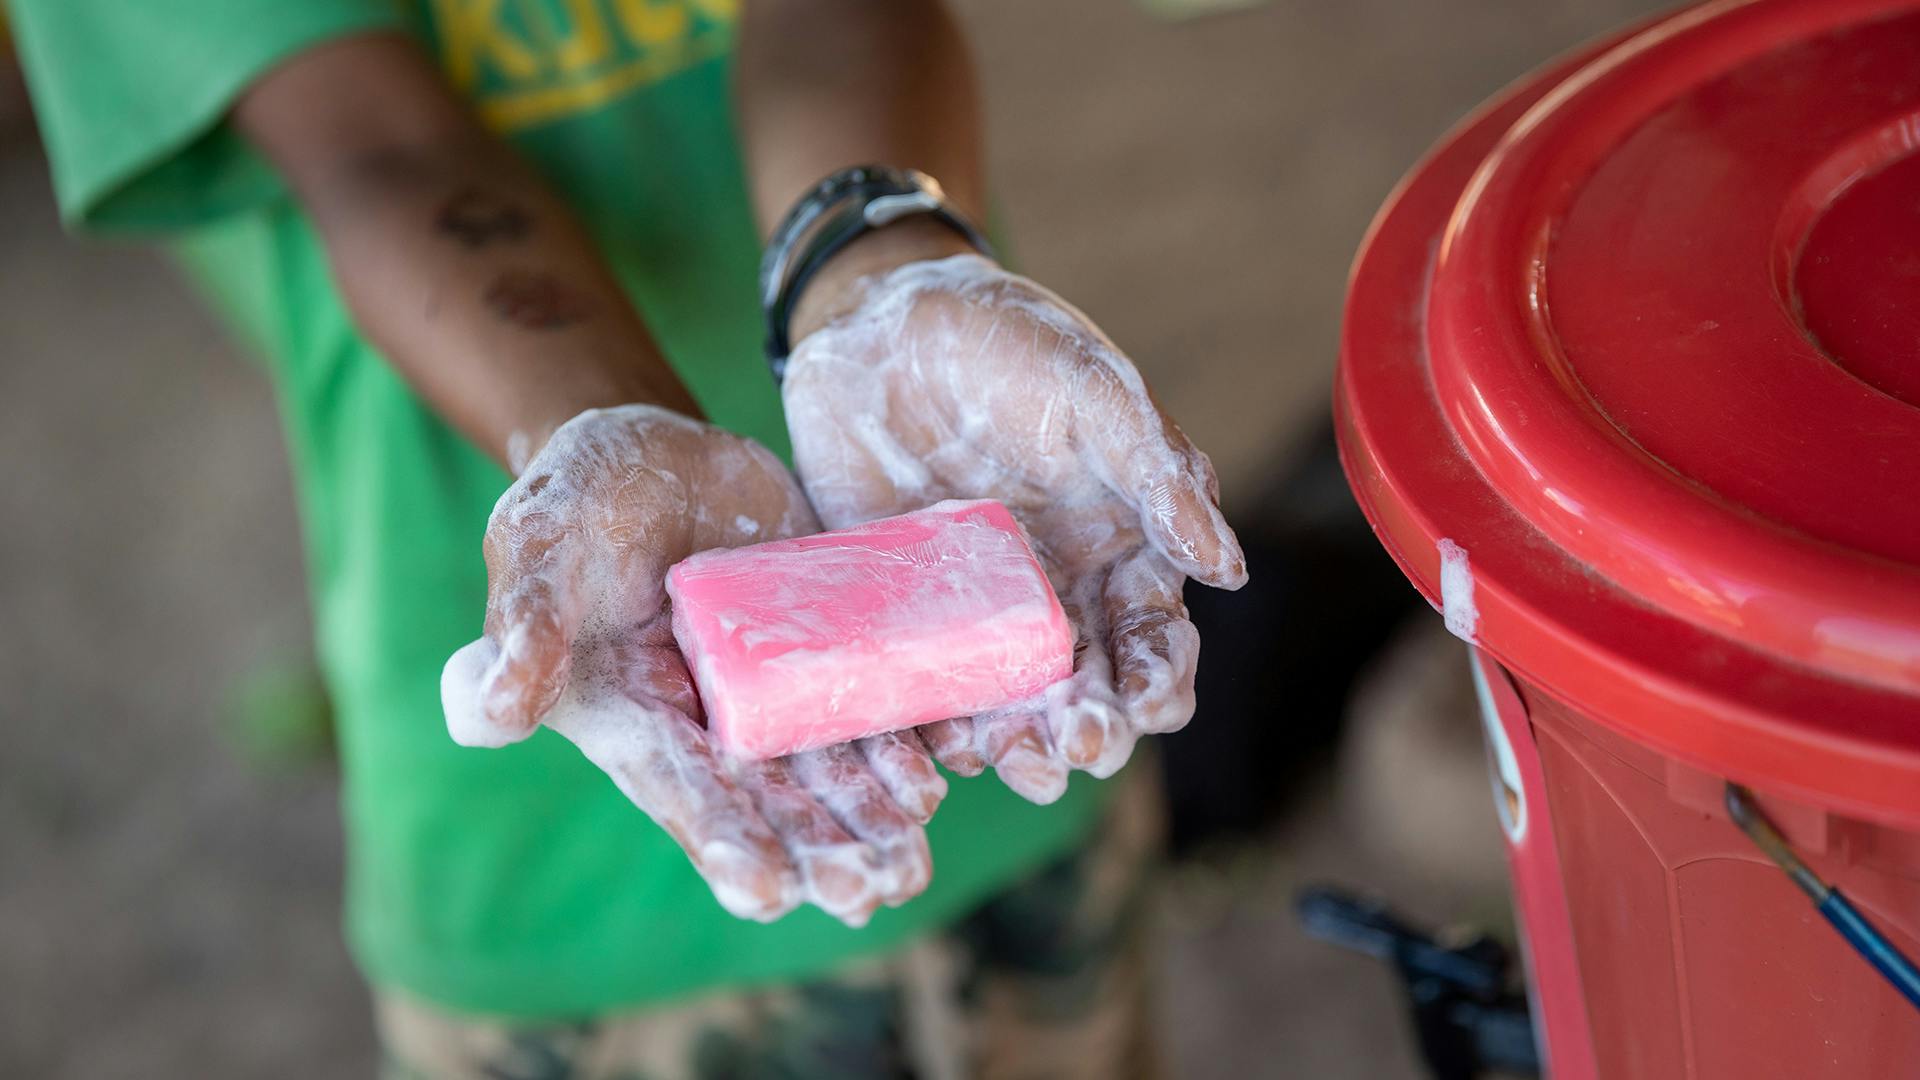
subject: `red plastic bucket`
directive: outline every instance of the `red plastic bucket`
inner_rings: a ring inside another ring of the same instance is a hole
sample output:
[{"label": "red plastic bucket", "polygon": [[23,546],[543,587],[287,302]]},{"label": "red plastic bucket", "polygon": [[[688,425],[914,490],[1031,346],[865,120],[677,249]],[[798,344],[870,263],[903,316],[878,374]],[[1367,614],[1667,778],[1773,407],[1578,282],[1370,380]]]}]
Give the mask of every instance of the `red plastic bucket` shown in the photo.
[{"label": "red plastic bucket", "polygon": [[1403,183],[1372,227],[1352,274],[1335,399],[1343,459],[1360,503],[1403,570],[1475,650],[1549,1068],[1557,1078],[1920,1078],[1920,1014],[1834,930],[1726,815],[1726,782],[1746,784],[1798,854],[1910,957],[1920,954],[1920,6],[1879,0],[1763,0],[1689,7],[1589,49],[1518,85],[1461,125]]}]

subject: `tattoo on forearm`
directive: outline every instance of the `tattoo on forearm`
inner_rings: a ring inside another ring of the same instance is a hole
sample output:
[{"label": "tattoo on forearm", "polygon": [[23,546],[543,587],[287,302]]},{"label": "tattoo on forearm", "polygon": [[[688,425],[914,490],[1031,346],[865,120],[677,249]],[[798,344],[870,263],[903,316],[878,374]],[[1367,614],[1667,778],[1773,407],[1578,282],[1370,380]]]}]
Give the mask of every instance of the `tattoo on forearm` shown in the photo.
[{"label": "tattoo on forearm", "polygon": [[513,269],[502,272],[486,288],[481,298],[486,307],[503,320],[534,330],[550,330],[563,328],[585,320],[591,313],[591,300],[547,272]]},{"label": "tattoo on forearm", "polygon": [[443,205],[435,219],[436,229],[453,237],[468,248],[481,248],[494,241],[520,241],[532,231],[533,223],[530,214],[518,204],[473,187],[467,187],[460,190]]}]

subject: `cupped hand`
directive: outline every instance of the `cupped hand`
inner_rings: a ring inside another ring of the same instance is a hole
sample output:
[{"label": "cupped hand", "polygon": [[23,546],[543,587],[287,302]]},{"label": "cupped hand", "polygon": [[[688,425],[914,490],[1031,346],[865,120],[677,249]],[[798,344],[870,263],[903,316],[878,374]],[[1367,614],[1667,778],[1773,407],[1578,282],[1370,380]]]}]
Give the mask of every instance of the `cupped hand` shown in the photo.
[{"label": "cupped hand", "polygon": [[1198,638],[1180,595],[1186,577],[1233,590],[1247,581],[1242,550],[1218,508],[1217,481],[1208,458],[1161,412],[1136,368],[1085,316],[1044,288],[975,254],[911,262],[851,286],[856,294],[799,344],[790,362],[783,394],[799,475],[812,504],[828,527],[840,527],[954,498],[997,498],[1009,506],[1028,531],[1079,636],[1074,675],[1038,700],[990,715],[942,721],[919,730],[937,760],[966,775],[992,765],[1011,787],[1033,801],[1050,802],[1064,792],[1069,767],[1106,777],[1125,763],[1140,735],[1177,730],[1191,718]]},{"label": "cupped hand", "polygon": [[484,539],[490,587],[484,635],[450,658],[441,681],[447,721],[454,740],[469,746],[499,746],[524,738],[543,722],[567,738],[680,844],[727,911],[767,922],[808,901],[852,925],[863,924],[879,904],[899,904],[924,889],[932,872],[923,826],[945,793],[945,782],[911,732],[750,765],[729,761],[711,743],[685,662],[674,641],[663,576],[671,565],[695,551],[816,532],[817,520],[789,471],[759,444],[663,409],[632,405],[583,413],[557,430],[498,503]]}]

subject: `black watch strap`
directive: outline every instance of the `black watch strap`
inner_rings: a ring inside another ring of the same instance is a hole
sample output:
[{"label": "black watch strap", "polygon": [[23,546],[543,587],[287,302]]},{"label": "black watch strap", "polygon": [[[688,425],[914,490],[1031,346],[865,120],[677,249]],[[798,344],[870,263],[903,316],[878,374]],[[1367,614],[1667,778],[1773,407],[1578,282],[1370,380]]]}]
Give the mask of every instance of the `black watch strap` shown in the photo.
[{"label": "black watch strap", "polygon": [[761,262],[759,281],[766,331],[767,357],[777,383],[783,378],[790,349],[789,326],[792,310],[807,282],[837,253],[859,237],[908,216],[929,216],[959,233],[978,251],[991,257],[993,250],[983,234],[948,198],[936,180],[916,170],[869,165],[840,170],[820,182],[796,203],[776,228]]}]

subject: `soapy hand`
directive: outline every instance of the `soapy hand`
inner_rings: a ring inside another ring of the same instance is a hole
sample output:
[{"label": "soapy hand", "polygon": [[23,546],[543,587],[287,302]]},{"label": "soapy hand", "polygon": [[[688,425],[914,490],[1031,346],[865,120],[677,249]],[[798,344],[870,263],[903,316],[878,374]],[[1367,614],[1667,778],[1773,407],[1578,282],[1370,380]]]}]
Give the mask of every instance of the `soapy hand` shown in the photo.
[{"label": "soapy hand", "polygon": [[674,638],[663,582],[668,567],[694,551],[817,532],[817,520],[786,467],[759,444],[657,407],[633,405],[585,412],[557,430],[498,503],[484,539],[490,589],[484,636],[453,655],[443,673],[442,692],[450,733],[465,746],[500,746],[526,737],[542,722],[567,737],[680,844],[727,911],[768,922],[809,901],[853,926],[863,924],[879,904],[899,904],[924,889],[932,872],[923,826],[945,793],[945,783],[913,733],[875,738],[768,762],[740,764],[717,754],[702,724],[700,703]]},{"label": "soapy hand", "polygon": [[1137,370],[1085,316],[1039,285],[974,254],[905,264],[847,287],[855,294],[799,344],[791,359],[783,394],[799,475],[818,515],[831,529],[911,510],[948,498],[998,498],[1027,528],[1079,637],[1074,675],[1039,700],[993,714],[942,721],[919,730],[937,760],[966,775],[992,765],[1011,787],[1034,802],[1050,802],[1064,792],[1069,766],[1107,777],[1126,762],[1139,735],[1177,730],[1191,718],[1198,637],[1180,596],[1185,577],[1234,590],[1248,578],[1241,549],[1218,509],[1217,481],[1210,462],[1158,408]]}]

